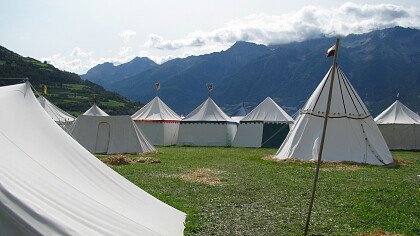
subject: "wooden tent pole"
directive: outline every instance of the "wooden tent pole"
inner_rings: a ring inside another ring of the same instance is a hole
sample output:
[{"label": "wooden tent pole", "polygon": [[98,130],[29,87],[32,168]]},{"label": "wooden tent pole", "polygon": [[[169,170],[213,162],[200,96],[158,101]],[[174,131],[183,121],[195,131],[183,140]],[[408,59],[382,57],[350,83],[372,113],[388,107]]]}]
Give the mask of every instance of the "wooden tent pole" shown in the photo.
[{"label": "wooden tent pole", "polygon": [[328,121],[328,117],[330,112],[330,108],[333,88],[335,73],[337,61],[339,45],[339,38],[336,39],[336,40],[334,56],[334,61],[333,61],[330,85],[329,89],[327,105],[325,113],[325,117],[324,121],[323,128],[319,150],[317,162],[316,170],[314,178],[312,190],[310,202],[307,216],[305,228],[304,235],[307,236],[309,228],[311,215],[314,201],[319,172],[322,156],[326,134],[326,130]]}]

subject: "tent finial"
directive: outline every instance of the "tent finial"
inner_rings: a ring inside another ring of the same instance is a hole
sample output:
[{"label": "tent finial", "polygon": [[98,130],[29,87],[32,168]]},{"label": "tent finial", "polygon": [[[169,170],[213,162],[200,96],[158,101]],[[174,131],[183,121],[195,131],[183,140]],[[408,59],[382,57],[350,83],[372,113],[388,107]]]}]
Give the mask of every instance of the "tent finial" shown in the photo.
[{"label": "tent finial", "polygon": [[155,83],[156,92],[156,96],[159,97],[160,83],[161,82],[156,82],[158,83]]},{"label": "tent finial", "polygon": [[208,91],[208,96],[211,97],[211,93],[213,89],[213,83],[208,83],[206,84]]}]

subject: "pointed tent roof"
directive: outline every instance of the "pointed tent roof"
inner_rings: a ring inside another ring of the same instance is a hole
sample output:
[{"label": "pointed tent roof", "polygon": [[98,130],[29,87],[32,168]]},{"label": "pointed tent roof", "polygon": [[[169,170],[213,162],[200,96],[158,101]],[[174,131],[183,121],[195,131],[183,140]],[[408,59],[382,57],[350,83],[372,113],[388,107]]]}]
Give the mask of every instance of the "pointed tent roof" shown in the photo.
[{"label": "pointed tent roof", "polygon": [[375,118],[375,122],[378,124],[420,124],[420,116],[408,108],[398,100],[396,100],[392,105],[385,110]]},{"label": "pointed tent roof", "polygon": [[263,101],[241,120],[242,121],[255,121],[276,122],[285,122],[289,123],[293,122],[293,119],[273,100],[269,97],[268,97]]},{"label": "pointed tent roof", "polygon": [[220,121],[235,122],[231,118],[222,111],[213,100],[209,97],[209,98],[195,109],[182,120],[185,121]]},{"label": "pointed tent roof", "polygon": [[59,122],[66,122],[70,121],[70,122],[75,120],[75,117],[64,111],[63,110],[56,106],[43,96],[42,95],[37,98],[38,101],[44,109],[50,116],[54,121]]},{"label": "pointed tent roof", "polygon": [[109,116],[108,114],[101,109],[95,104],[84,113],[83,114],[83,115],[90,116]]},{"label": "pointed tent roof", "polygon": [[163,120],[172,121],[180,121],[181,117],[177,114],[164,103],[160,98],[156,96],[156,97],[140,109],[134,114],[131,116],[133,120],[154,120],[165,121]]},{"label": "pointed tent roof", "polygon": [[121,176],[91,154],[59,127],[54,122],[42,108],[31,91],[29,82],[10,86],[0,87],[0,110],[7,110],[0,118],[0,164],[1,174],[0,215],[1,235],[99,235],[103,234],[116,235],[183,235],[185,214],[158,200]]},{"label": "pointed tent roof", "polygon": [[[330,161],[349,161],[379,165],[383,165],[392,163],[393,159],[388,147],[378,127],[364,104],[341,69],[337,66],[332,92],[331,105],[323,155],[323,160]],[[302,160],[315,160],[319,151],[319,144],[321,137],[331,78],[332,67],[328,72],[310,97],[301,111],[288,135],[276,154],[276,158],[281,159],[296,158]]]},{"label": "pointed tent roof", "polygon": [[[336,79],[334,84],[329,117],[332,118],[339,118],[343,117],[359,119],[369,117],[370,113],[348,80],[341,68],[337,66],[335,75]],[[325,111],[326,109],[330,84],[330,76],[332,69],[331,67],[327,74],[310,97],[301,112],[301,113],[310,114],[321,117],[325,117]]]},{"label": "pointed tent roof", "polygon": [[246,116],[249,112],[244,106],[243,103],[238,110],[231,116],[236,117],[242,117]]}]

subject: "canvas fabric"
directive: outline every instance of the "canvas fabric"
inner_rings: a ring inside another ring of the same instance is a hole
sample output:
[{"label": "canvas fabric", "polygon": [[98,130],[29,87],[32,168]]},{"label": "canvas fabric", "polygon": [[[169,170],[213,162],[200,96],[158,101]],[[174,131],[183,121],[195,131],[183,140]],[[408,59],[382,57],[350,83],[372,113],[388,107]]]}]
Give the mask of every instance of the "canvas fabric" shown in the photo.
[{"label": "canvas fabric", "polygon": [[[342,70],[337,66],[335,74],[335,79],[332,91],[331,109],[330,111],[322,159],[326,161],[332,161],[339,162],[346,161],[364,163],[376,165],[385,165],[393,162],[393,158],[383,137],[371,115]],[[296,121],[288,135],[276,154],[276,158],[283,159],[316,160],[319,152],[319,146],[321,138],[330,83],[332,68],[331,68],[309,99],[301,111]]]},{"label": "canvas fabric", "polygon": [[56,124],[40,105],[31,91],[29,83],[0,87],[0,109],[5,112],[0,117],[0,223],[1,235],[154,235],[183,235],[185,214],[162,202],[139,188],[118,174],[90,153],[72,138]]}]

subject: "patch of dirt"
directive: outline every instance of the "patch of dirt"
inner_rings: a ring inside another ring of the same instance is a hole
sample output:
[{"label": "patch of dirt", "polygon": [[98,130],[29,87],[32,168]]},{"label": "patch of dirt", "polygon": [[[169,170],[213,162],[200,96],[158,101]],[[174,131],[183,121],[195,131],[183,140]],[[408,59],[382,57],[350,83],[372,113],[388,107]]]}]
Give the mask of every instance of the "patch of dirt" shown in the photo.
[{"label": "patch of dirt", "polygon": [[304,161],[296,159],[291,158],[289,159],[278,159],[274,157],[276,156],[272,155],[267,156],[263,157],[262,156],[262,160],[271,161],[282,163],[299,163],[306,162],[308,161]]},{"label": "patch of dirt", "polygon": [[395,168],[395,167],[406,166],[412,164],[412,162],[405,160],[398,160],[394,159],[394,162],[388,165],[386,165],[386,167]]},{"label": "patch of dirt", "polygon": [[[353,162],[338,162],[322,161],[323,166],[322,164],[320,170],[321,171],[329,172],[332,171],[338,171],[345,170],[354,171],[358,170],[362,168],[361,164]],[[274,155],[270,155],[262,158],[264,160],[269,161],[273,161],[281,163],[314,163],[317,162],[312,160],[310,161],[305,161],[297,159],[276,159]],[[316,169],[315,167],[311,167],[309,168]]]},{"label": "patch of dirt", "polygon": [[110,157],[101,159],[105,164],[112,165],[125,165],[139,163],[144,163],[148,164],[159,163],[161,162],[160,159],[151,157],[146,157],[130,158],[123,155],[117,155]]},{"label": "patch of dirt", "polygon": [[368,233],[363,233],[358,236],[403,236],[403,234],[396,234],[388,232],[387,232],[380,230],[376,230]]},{"label": "patch of dirt", "polygon": [[177,176],[179,178],[185,181],[201,183],[211,185],[220,185],[222,182],[220,177],[218,175],[223,172],[222,171],[206,168],[201,168],[190,171],[187,173]]}]

